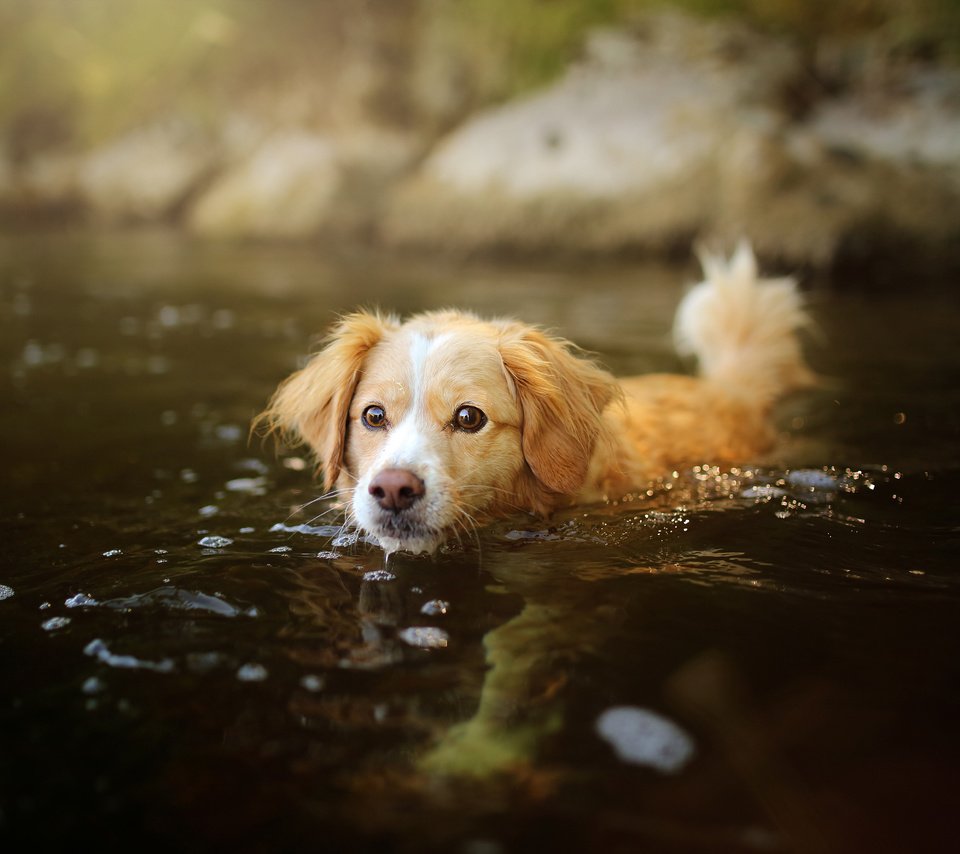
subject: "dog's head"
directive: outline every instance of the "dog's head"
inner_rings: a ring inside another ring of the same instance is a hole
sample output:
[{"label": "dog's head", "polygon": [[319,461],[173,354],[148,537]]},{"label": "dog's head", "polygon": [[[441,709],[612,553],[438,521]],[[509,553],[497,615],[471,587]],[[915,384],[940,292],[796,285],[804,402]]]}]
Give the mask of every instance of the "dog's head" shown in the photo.
[{"label": "dog's head", "polygon": [[335,485],[348,492],[354,521],[378,540],[386,551],[433,552],[450,534],[470,529],[484,518],[522,509],[546,514],[578,493],[584,481],[594,446],[604,435],[602,411],[617,391],[614,378],[588,360],[576,355],[569,343],[513,321],[486,322],[466,313],[439,312],[418,315],[401,325],[396,319],[367,313],[349,314],[334,328],[321,352],[279,387],[261,421],[310,445],[321,466],[326,490]]}]

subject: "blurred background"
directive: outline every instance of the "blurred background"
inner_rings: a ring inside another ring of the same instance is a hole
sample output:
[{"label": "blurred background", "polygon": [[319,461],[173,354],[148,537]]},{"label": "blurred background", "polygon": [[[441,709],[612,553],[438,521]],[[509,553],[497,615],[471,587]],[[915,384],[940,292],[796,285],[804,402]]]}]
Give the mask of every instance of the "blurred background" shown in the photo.
[{"label": "blurred background", "polygon": [[165,225],[203,236],[343,242],[459,253],[686,254],[693,240],[729,242],[747,233],[763,254],[798,266],[829,270],[846,263],[944,270],[958,267],[960,216],[960,3],[952,0],[679,0],[276,0],[0,0],[0,216],[8,229],[54,222],[116,227]]},{"label": "blurred background", "polygon": [[[0,835],[8,851],[69,850],[77,838],[96,838],[99,850],[163,850],[257,852],[319,850],[509,854],[516,851],[853,852],[954,850],[958,735],[960,388],[956,275],[960,270],[960,3],[955,0],[176,0],[0,0],[0,446],[7,450],[0,501]],[[541,323],[587,348],[617,375],[684,370],[668,330],[698,242],[726,249],[746,234],[771,274],[799,272],[816,326],[807,350],[822,385],[780,407],[776,455],[728,473],[708,463],[627,501],[571,510],[546,523],[518,515],[425,560],[368,548],[319,494],[306,453],[249,438],[249,423],[335,315],[366,304],[403,314],[449,305]],[[598,725],[616,708],[650,709],[692,737],[698,756],[671,777],[622,756]]]}]

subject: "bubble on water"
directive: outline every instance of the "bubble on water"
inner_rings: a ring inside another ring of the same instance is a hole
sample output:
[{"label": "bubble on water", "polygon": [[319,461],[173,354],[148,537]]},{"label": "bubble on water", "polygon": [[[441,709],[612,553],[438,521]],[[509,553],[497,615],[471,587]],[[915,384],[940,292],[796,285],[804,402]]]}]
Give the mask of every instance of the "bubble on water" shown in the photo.
[{"label": "bubble on water", "polygon": [[332,540],[331,545],[335,548],[349,547],[356,544],[359,539],[359,535],[356,533],[345,533],[337,536]]},{"label": "bubble on water", "polygon": [[740,493],[742,498],[752,498],[760,500],[766,500],[787,495],[786,491],[779,487],[771,485],[753,485],[745,489]]},{"label": "bubble on water", "polygon": [[61,616],[53,617],[41,623],[41,628],[45,631],[49,632],[58,630],[67,626],[71,621],[71,617]]},{"label": "bubble on water", "polygon": [[169,372],[171,367],[171,363],[169,359],[163,356],[153,355],[146,360],[146,368],[149,373],[155,375],[161,375]]},{"label": "bubble on water", "polygon": [[95,676],[91,676],[84,681],[81,687],[81,689],[84,694],[91,695],[102,692],[106,686],[104,682]]},{"label": "bubble on water", "polygon": [[168,673],[174,671],[174,662],[167,658],[157,662],[147,660],[143,660],[131,655],[120,655],[112,653],[105,642],[100,639],[94,639],[84,647],[84,653],[111,667],[122,669],[141,669],[150,670],[155,672]]},{"label": "bubble on water", "polygon": [[213,670],[223,662],[223,657],[221,653],[210,651],[212,652],[198,652],[188,653],[186,657],[186,666],[190,672],[198,674],[204,674]]},{"label": "bubble on water", "polygon": [[316,557],[321,560],[333,560],[337,559],[341,556],[339,552],[333,551],[321,551],[317,553]]},{"label": "bubble on water", "polygon": [[247,458],[237,462],[234,466],[235,469],[253,472],[259,475],[267,475],[269,472],[269,467],[260,460],[253,458]]},{"label": "bubble on water", "polygon": [[118,549],[111,549],[103,552],[101,556],[109,558],[119,556],[123,554],[122,550],[117,548]]},{"label": "bubble on water", "polygon": [[441,615],[447,614],[450,607],[450,603],[444,600],[439,599],[435,599],[424,603],[420,610],[422,614],[430,616]]},{"label": "bubble on water", "polygon": [[209,535],[203,537],[198,541],[198,545],[205,548],[220,549],[232,545],[234,541],[228,537],[216,535]]},{"label": "bubble on water", "polygon": [[166,305],[162,307],[158,313],[158,319],[161,325],[170,328],[179,325],[181,319],[180,310],[175,306]]},{"label": "bubble on water", "polygon": [[405,643],[411,646],[423,649],[431,649],[446,648],[449,640],[449,634],[443,629],[436,627],[418,627],[405,628],[398,632],[398,637]]},{"label": "bubble on water", "polygon": [[283,554],[289,553],[293,551],[292,547],[288,546],[278,546],[268,550],[268,553]]},{"label": "bubble on water", "polygon": [[64,603],[67,608],[88,607],[98,606],[99,602],[81,591],[73,596],[66,599]]},{"label": "bubble on water", "polygon": [[75,365],[79,368],[84,369],[88,369],[96,367],[99,363],[100,359],[99,353],[93,348],[86,347],[78,350],[74,358]]},{"label": "bubble on water", "polygon": [[214,505],[206,505],[198,509],[198,515],[204,518],[208,518],[217,515],[220,511],[218,506]]},{"label": "bubble on water", "polygon": [[836,477],[826,471],[813,469],[802,469],[789,472],[786,476],[786,479],[789,484],[796,487],[805,487],[811,489],[836,490],[838,486],[838,482]]},{"label": "bubble on water", "polygon": [[248,663],[243,665],[237,670],[236,677],[238,680],[248,682],[258,682],[266,680],[269,674],[267,669],[263,665],[256,663]]},{"label": "bubble on water", "polygon": [[300,685],[305,689],[313,693],[321,691],[325,686],[325,681],[323,677],[312,674],[308,674],[303,676],[300,680]]},{"label": "bubble on water", "polygon": [[238,532],[242,534],[249,534],[254,533],[256,529],[250,526],[245,526],[238,529]]},{"label": "bubble on water", "polygon": [[32,310],[32,306],[30,298],[27,294],[21,293],[17,293],[14,297],[12,303],[13,311],[16,316],[25,317],[31,314]]},{"label": "bubble on water", "polygon": [[233,327],[235,322],[235,315],[233,311],[229,309],[219,309],[214,311],[211,317],[211,324],[215,329],[222,330],[227,330]]},{"label": "bubble on water", "polygon": [[229,481],[225,484],[225,488],[229,491],[234,492],[240,492],[255,495],[264,495],[266,492],[266,478],[262,477],[242,478],[236,478]]},{"label": "bubble on water", "polygon": [[51,603],[47,601],[43,601],[39,606],[39,610],[46,610],[52,607]]},{"label": "bubble on water", "polygon": [[44,351],[42,345],[32,339],[26,343],[21,354],[21,361],[26,365],[32,367],[42,365],[44,361]]},{"label": "bubble on water", "polygon": [[141,324],[139,318],[128,316],[120,319],[119,324],[119,328],[122,335],[129,336],[135,336],[140,334]]},{"label": "bubble on water", "polygon": [[14,589],[4,584],[0,584],[0,601],[10,598],[15,595]]},{"label": "bubble on water", "polygon": [[226,442],[236,442],[242,440],[245,435],[244,429],[238,425],[230,424],[217,425],[214,431],[214,435],[220,440]]},{"label": "bubble on water", "polygon": [[597,734],[611,745],[620,760],[633,764],[649,767],[667,774],[677,773],[691,760],[695,752],[694,742],[688,734],[670,720],[650,710],[638,707],[619,706],[607,709],[598,718],[595,725]]},{"label": "bubble on water", "polygon": [[396,580],[396,575],[388,570],[382,569],[365,572],[363,578],[363,582],[388,582]]}]

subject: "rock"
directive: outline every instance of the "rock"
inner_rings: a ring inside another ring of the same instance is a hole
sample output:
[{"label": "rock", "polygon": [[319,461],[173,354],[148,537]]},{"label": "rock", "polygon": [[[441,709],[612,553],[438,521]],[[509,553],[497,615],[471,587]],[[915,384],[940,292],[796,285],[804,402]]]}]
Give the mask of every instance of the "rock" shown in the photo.
[{"label": "rock", "polygon": [[259,237],[305,237],[315,234],[327,218],[340,181],[340,168],[334,146],[325,137],[300,130],[276,132],[258,147],[252,155],[224,173],[198,198],[188,215],[188,225],[194,231],[205,235]]},{"label": "rock", "polygon": [[300,238],[314,236],[324,230],[353,232],[369,226],[385,186],[407,168],[419,148],[413,137],[370,128],[360,128],[332,137],[301,129],[276,132],[222,174],[196,202],[188,216],[189,228],[204,235],[268,238]]},{"label": "rock", "polygon": [[649,17],[637,31],[599,31],[589,39],[586,58],[555,84],[538,93],[480,113],[440,141],[415,174],[399,186],[386,209],[381,231],[387,242],[464,250],[599,252],[622,249],[665,250],[697,240],[730,244],[746,234],[762,255],[824,269],[846,255],[908,242],[917,250],[948,247],[960,221],[960,84],[957,72],[917,73],[888,80],[880,94],[850,85],[844,95],[815,102],[809,110],[796,111],[788,95],[804,88],[807,71],[798,53],[783,43],[735,24],[665,13]]},{"label": "rock", "polygon": [[159,220],[170,216],[211,172],[217,163],[218,151],[209,138],[181,122],[165,121],[134,131],[90,153],[80,163],[77,179],[80,196],[95,216],[110,222]]},{"label": "rock", "polygon": [[414,178],[396,194],[383,230],[391,242],[429,242],[440,238],[469,245],[537,245],[574,243],[585,249],[606,249],[628,244],[663,246],[701,231],[715,214],[718,162],[741,126],[756,116],[775,125],[783,90],[802,72],[798,55],[785,45],[760,37],[735,24],[707,22],[668,12],[650,19],[637,35],[602,30],[591,38],[585,60],[554,85],[541,92],[480,114],[440,142]]},{"label": "rock", "polygon": [[71,153],[51,151],[38,154],[25,162],[14,165],[0,154],[0,213],[14,217],[74,216],[81,205],[77,183],[77,157]]}]

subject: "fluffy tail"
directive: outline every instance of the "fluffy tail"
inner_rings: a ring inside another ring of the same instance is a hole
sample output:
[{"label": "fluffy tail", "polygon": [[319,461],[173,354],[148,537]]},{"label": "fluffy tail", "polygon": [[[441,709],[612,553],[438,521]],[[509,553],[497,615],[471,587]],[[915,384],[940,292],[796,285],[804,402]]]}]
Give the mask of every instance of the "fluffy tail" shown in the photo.
[{"label": "fluffy tail", "polygon": [[795,282],[791,277],[768,279],[758,278],[757,262],[749,243],[741,242],[731,258],[700,252],[705,279],[688,293],[678,308],[673,330],[678,352],[697,356],[701,376],[728,387],[739,396],[747,397],[761,405],[769,405],[789,390],[811,384],[815,378],[804,362],[798,332],[810,323]]}]

